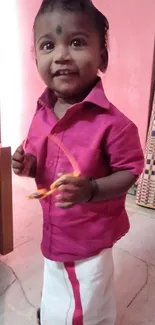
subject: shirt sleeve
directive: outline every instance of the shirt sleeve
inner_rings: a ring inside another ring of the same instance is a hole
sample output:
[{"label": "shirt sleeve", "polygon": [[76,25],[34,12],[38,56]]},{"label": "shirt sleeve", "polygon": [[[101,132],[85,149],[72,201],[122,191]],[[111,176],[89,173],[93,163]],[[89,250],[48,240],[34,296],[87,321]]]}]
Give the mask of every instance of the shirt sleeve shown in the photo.
[{"label": "shirt sleeve", "polygon": [[35,134],[34,129],[34,120],[35,116],[34,116],[26,138],[23,142],[22,144],[24,151],[26,155],[25,160],[25,167],[21,175],[22,176],[31,176],[31,171],[33,167],[34,169],[34,165],[36,165],[37,158],[37,154],[36,149],[34,145]]},{"label": "shirt sleeve", "polygon": [[107,151],[110,162],[111,172],[115,172],[123,170],[127,170],[133,174],[138,176],[142,173],[144,165],[144,157],[141,145],[137,127],[130,121],[127,125],[122,128],[115,136],[113,139],[108,139],[107,146]]},{"label": "shirt sleeve", "polygon": [[34,130],[35,130],[34,126],[35,114],[32,121],[32,122],[29,129],[28,134],[24,141],[23,142],[23,147],[25,154],[28,154],[33,156],[36,157],[36,154],[37,156],[35,145],[34,147],[35,134]]}]

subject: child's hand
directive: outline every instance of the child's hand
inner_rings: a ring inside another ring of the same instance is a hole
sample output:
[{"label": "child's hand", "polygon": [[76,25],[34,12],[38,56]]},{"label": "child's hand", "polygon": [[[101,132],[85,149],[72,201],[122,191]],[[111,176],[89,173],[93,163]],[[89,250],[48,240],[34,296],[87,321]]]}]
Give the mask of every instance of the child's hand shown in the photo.
[{"label": "child's hand", "polygon": [[19,146],[13,155],[12,163],[12,167],[15,174],[17,175],[21,174],[25,167],[24,161],[25,155],[24,151],[22,146]]},{"label": "child's hand", "polygon": [[70,208],[77,204],[82,204],[80,203],[88,202],[91,197],[93,192],[93,188],[91,183],[89,179],[83,177],[79,177],[65,176],[65,175],[61,177],[60,183],[58,183],[58,189],[57,187],[58,194],[56,197],[56,206],[60,208]]},{"label": "child's hand", "polygon": [[29,154],[25,154],[25,153],[22,146],[19,146],[15,152],[13,156],[12,162],[12,166],[13,170],[16,175],[20,175],[25,176],[32,177],[34,178],[36,174],[36,158],[33,156]]}]

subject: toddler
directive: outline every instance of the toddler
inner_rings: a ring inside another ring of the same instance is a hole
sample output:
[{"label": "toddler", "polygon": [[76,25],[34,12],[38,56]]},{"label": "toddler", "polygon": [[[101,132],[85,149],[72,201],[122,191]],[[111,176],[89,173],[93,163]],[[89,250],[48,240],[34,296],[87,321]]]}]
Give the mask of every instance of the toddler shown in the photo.
[{"label": "toddler", "polygon": [[[113,283],[114,273],[112,250],[113,245],[129,231],[129,222],[125,207],[126,192],[135,183],[143,168],[143,154],[140,143],[137,127],[107,99],[98,72],[105,72],[108,65],[108,35],[109,25],[105,16],[95,8],[90,0],[44,0],[35,19],[34,26],[34,41],[35,55],[38,71],[47,88],[39,99],[34,117],[24,144],[17,149],[13,157],[13,169],[16,174],[35,178],[38,189],[49,188],[51,183],[60,177],[55,193],[40,201],[43,213],[43,227],[42,252],[44,256],[44,277],[41,308],[41,325],[114,325],[116,320],[116,309]],[[75,171],[69,159],[68,154],[76,161],[79,169],[79,177],[71,176]]]}]

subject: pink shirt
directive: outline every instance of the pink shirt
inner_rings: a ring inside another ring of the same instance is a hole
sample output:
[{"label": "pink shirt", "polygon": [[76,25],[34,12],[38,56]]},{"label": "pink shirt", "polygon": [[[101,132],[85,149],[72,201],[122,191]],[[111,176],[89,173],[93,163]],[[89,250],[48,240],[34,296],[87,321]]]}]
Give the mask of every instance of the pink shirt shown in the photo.
[{"label": "pink shirt", "polygon": [[[47,88],[38,102],[37,109],[31,125],[25,147],[27,153],[34,155],[37,159],[37,164],[36,181],[38,188],[49,187],[52,182],[57,178],[58,173],[65,172],[73,172],[73,169],[67,157],[57,144],[47,135],[51,134],[62,143],[77,161],[82,175],[95,178],[101,178],[120,170],[126,170],[138,176],[142,171],[143,167],[143,154],[140,143],[137,127],[115,107],[109,102],[104,93],[100,79],[97,84],[84,101],[74,105],[69,109],[61,120],[57,119],[53,112],[53,108],[55,100],[54,96]],[[81,260],[96,255],[102,250],[113,246],[116,241],[126,234],[129,229],[129,223],[127,214],[125,208],[125,196],[109,201],[94,203],[92,202],[79,205],[67,210],[55,207],[53,196],[50,196],[40,202],[43,210],[43,228],[42,251],[44,256],[50,260],[61,261],[72,261]]]}]

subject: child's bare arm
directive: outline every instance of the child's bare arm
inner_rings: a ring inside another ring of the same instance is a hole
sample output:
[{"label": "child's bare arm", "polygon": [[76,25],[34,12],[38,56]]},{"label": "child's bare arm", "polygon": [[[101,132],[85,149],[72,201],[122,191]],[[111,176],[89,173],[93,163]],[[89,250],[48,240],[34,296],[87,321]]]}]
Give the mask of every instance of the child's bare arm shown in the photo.
[{"label": "child's bare arm", "polygon": [[94,180],[89,180],[88,178],[80,177],[75,178],[75,177],[62,176],[60,184],[58,187],[58,194],[56,197],[56,206],[63,208],[69,208],[75,205],[75,204],[79,204],[84,203],[89,201],[94,202],[100,202],[117,198],[122,196],[126,194],[130,187],[134,184],[138,177],[134,175],[127,171],[119,171],[106,177]]},{"label": "child's bare arm", "polygon": [[96,180],[96,185],[97,191],[96,189],[96,194],[94,197],[93,201],[99,201],[112,199],[117,198],[127,193],[130,188],[137,180],[138,176],[132,174],[128,171],[124,171],[126,170],[122,171],[119,171],[106,177],[102,178]]}]

